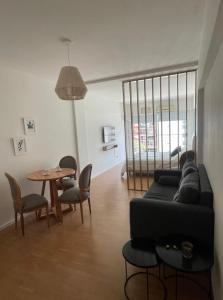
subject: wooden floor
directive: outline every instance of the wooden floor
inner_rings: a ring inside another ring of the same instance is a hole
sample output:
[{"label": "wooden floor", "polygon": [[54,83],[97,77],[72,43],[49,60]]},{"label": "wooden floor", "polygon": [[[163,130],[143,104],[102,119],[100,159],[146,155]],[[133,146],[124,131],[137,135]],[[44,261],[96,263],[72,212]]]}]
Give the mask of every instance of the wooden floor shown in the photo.
[{"label": "wooden floor", "polygon": [[[63,225],[58,225],[52,217],[50,230],[48,229],[44,220],[36,222],[34,217],[25,220],[25,237],[23,238],[19,229],[16,233],[13,226],[0,233],[0,299],[5,300],[37,300],[59,300],[63,299],[92,300],[124,300],[123,286],[125,274],[124,269],[124,262],[122,256],[122,246],[129,238],[129,201],[134,195],[141,196],[140,192],[128,192],[126,188],[126,182],[120,178],[120,168],[116,167],[92,180],[92,214],[90,218],[87,203],[84,206],[84,225],[81,225],[80,210],[65,215]],[[179,286],[181,296],[177,299],[203,300],[207,299],[206,295],[192,284],[182,280]],[[132,300],[137,299],[141,300],[146,299],[145,290],[145,279],[141,277],[130,282],[128,290]],[[150,300],[156,300],[162,299],[162,291],[159,284],[151,278],[150,283]],[[170,280],[168,285],[169,293],[168,299],[175,299],[174,292],[174,281]],[[205,280],[202,275],[201,280]],[[133,266],[130,270],[134,270]]]}]

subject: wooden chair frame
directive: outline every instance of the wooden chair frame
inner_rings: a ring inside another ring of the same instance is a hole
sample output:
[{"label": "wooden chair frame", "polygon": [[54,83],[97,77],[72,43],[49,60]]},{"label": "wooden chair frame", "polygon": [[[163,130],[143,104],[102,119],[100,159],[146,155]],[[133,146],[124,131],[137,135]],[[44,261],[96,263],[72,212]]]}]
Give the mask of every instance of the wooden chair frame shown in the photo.
[{"label": "wooden chair frame", "polygon": [[17,229],[17,224],[18,214],[20,214],[20,220],[21,228],[23,236],[24,236],[25,232],[24,227],[24,215],[25,213],[29,213],[33,211],[35,211],[36,219],[37,219],[38,210],[45,207],[46,208],[47,224],[49,228],[49,215],[48,202],[46,202],[46,204],[36,206],[36,207],[30,210],[28,210],[24,211],[24,209],[21,195],[21,191],[20,187],[15,179],[10,174],[6,173],[5,174],[5,175],[7,178],[8,179],[11,191],[11,193],[13,201],[15,216],[15,229]]}]

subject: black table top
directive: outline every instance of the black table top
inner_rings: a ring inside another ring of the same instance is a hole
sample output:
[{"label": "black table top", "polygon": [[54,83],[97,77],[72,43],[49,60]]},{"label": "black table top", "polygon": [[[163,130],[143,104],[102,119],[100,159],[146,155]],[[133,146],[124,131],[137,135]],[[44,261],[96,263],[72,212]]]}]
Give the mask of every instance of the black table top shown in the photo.
[{"label": "black table top", "polygon": [[[183,257],[181,249],[181,243],[184,239],[180,241],[179,239],[175,240],[170,238],[171,239],[165,239],[162,243],[162,241],[156,246],[156,250],[157,254],[162,261],[166,264],[180,271],[185,272],[192,273],[196,273],[210,270],[213,265],[213,258],[210,252],[205,248],[194,244],[194,249],[192,258],[188,259]],[[166,245],[171,247],[167,249]]]},{"label": "black table top", "polygon": [[138,247],[131,242],[133,241],[129,240],[123,247],[123,248],[122,252],[124,257],[127,262],[137,267],[146,268],[150,268],[154,267],[158,265],[157,257],[155,252],[155,248],[151,246],[152,247],[145,247],[147,248],[139,247]]}]

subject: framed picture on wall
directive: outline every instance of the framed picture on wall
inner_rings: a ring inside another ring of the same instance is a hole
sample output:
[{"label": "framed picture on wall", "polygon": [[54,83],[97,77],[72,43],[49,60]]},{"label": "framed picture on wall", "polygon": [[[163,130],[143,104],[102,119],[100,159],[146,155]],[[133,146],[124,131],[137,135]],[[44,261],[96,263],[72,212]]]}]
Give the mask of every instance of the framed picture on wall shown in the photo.
[{"label": "framed picture on wall", "polygon": [[27,135],[31,135],[36,134],[36,122],[34,118],[23,118],[24,128],[25,134]]},{"label": "framed picture on wall", "polygon": [[25,137],[16,137],[12,138],[14,149],[14,153],[16,156],[21,155],[25,155],[27,152],[27,146]]}]

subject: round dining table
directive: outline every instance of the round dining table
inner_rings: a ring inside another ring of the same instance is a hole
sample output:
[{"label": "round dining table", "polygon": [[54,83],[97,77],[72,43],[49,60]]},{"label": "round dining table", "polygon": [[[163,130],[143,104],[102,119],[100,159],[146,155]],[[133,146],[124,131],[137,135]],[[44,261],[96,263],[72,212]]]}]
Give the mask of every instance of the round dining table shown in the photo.
[{"label": "round dining table", "polygon": [[[54,168],[56,169],[44,170],[39,170],[31,173],[26,176],[27,179],[33,181],[40,181],[44,184],[42,184],[42,188],[41,195],[44,196],[46,183],[48,180],[50,189],[51,207],[51,214],[55,214],[58,220],[61,221],[61,215],[62,213],[61,208],[58,201],[58,193],[56,183],[56,181],[61,179],[65,177],[69,177],[75,174],[75,170],[70,168]],[[39,213],[39,219],[41,216],[41,210]],[[56,213],[54,212],[54,208],[56,209]]]}]

